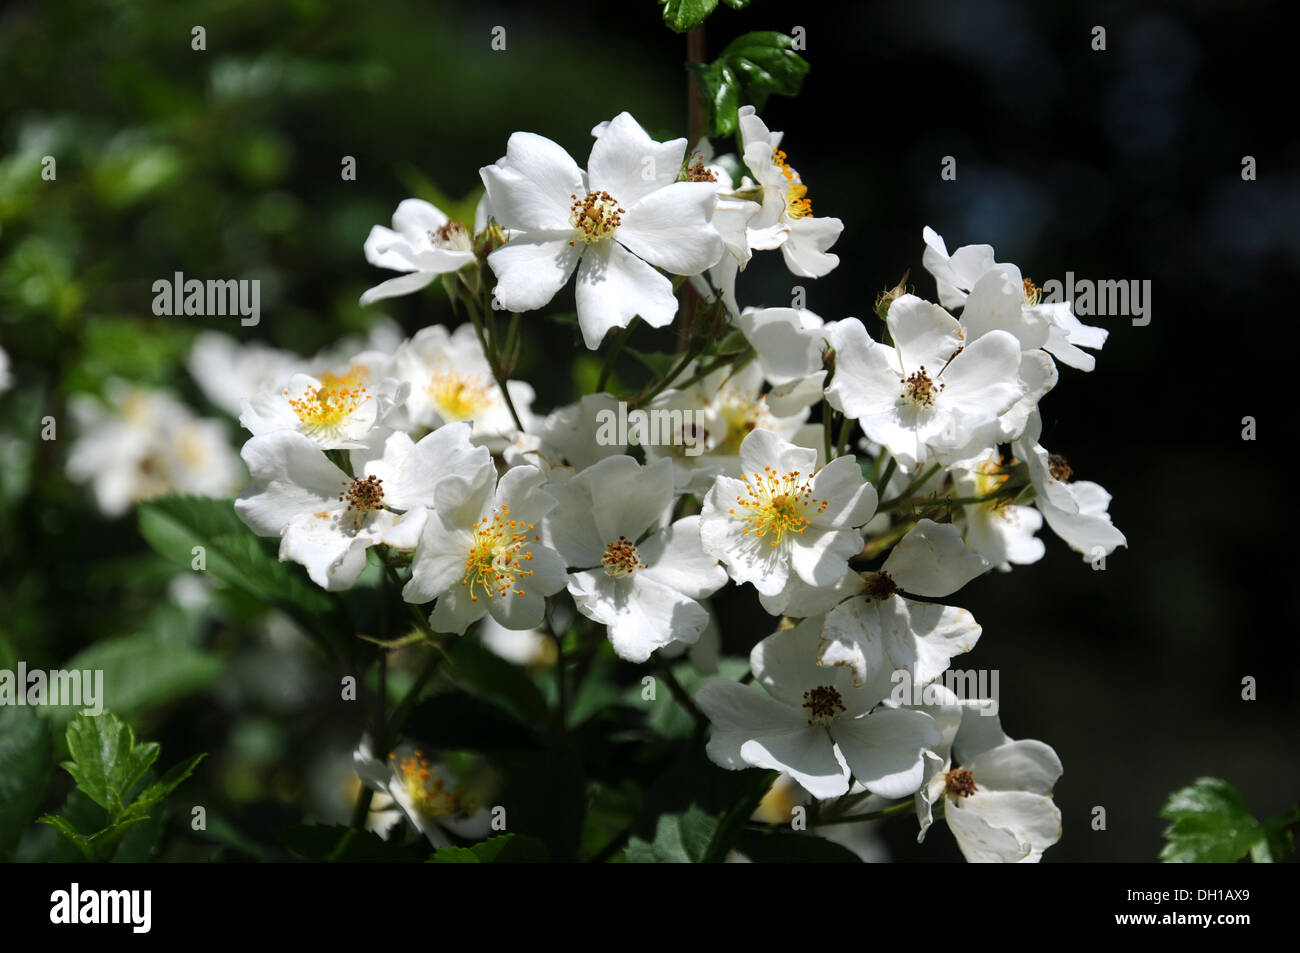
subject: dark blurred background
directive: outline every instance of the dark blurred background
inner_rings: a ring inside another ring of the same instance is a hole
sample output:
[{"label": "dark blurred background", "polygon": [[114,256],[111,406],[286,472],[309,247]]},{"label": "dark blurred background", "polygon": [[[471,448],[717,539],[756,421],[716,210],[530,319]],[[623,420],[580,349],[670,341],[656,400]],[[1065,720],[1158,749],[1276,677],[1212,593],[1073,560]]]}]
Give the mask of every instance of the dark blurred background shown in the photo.
[{"label": "dark blurred background", "polygon": [[[1259,817],[1282,813],[1300,793],[1296,746],[1299,709],[1285,651],[1296,630],[1292,560],[1276,538],[1291,509],[1279,467],[1289,425],[1290,301],[1300,276],[1298,145],[1275,65],[1293,55],[1266,2],[1040,3],[988,0],[791,5],[757,0],[744,12],[720,8],[706,24],[709,57],[746,30],[804,28],[811,72],[798,99],[773,98],[763,115],[803,177],[817,213],[843,219],[839,269],[817,281],[794,281],[769,253],[740,279],[742,304],[788,304],[792,284],[808,287],[808,306],[827,319],[868,314],[875,296],[908,269],[919,294],[936,296],[921,263],[921,227],[932,225],[950,246],[986,242],[1030,277],[1151,280],[1151,324],[1114,316],[1085,319],[1112,332],[1090,375],[1061,366],[1061,384],[1043,401],[1044,444],[1114,494],[1110,514],[1129,541],[1097,572],[1048,532],[1043,562],[979,580],[956,597],[985,627],[981,643],[959,666],[999,669],[1006,732],[1052,743],[1066,767],[1056,794],[1066,832],[1047,860],[1154,860],[1161,846],[1159,808],[1170,791],[1206,774],[1228,778]],[[373,321],[356,297],[384,277],[360,253],[367,231],[410,194],[447,204],[475,196],[478,168],[503,154],[509,133],[522,128],[554,138],[583,163],[592,126],[626,108],[661,139],[686,134],[685,38],[667,31],[652,0],[478,5],[380,0],[339,9],[325,2],[74,2],[8,3],[0,26],[0,343],[12,360],[15,388],[3,397],[0,655],[54,666],[101,637],[178,624],[165,587],[168,575],[127,518],[106,521],[62,475],[67,441],[37,442],[40,418],[116,376],[170,388],[213,417],[183,365],[193,335],[204,326],[308,354]],[[230,803],[293,799],[313,770],[297,742],[312,725],[285,726],[273,646],[227,651],[250,607],[230,603],[196,641],[248,678],[210,682],[152,712],[149,727],[170,755],[209,749],[226,769],[215,798]],[[243,330],[234,319],[154,318],[150,284],[173,273],[262,279],[262,324]],[[540,319],[529,323],[520,375],[536,386],[542,411],[571,399],[574,382],[551,370],[574,363],[570,332]],[[407,333],[452,316],[432,290],[382,307]],[[884,834],[896,859],[958,859],[950,836],[915,847],[913,826],[896,821]],[[57,155],[58,181],[40,181],[40,156]],[[304,676],[297,712],[323,691]],[[341,157],[356,157],[357,181],[340,180]],[[957,159],[956,181],[940,180],[941,157]],[[1258,700],[1242,701],[1242,677],[1258,679]],[[206,27],[206,52],[191,50],[192,26]],[[1245,415],[1257,418],[1258,440],[1240,439]],[[1240,177],[1245,155],[1258,162],[1257,182]],[[506,27],[506,50],[490,48],[492,27]],[[1106,27],[1106,51],[1092,50],[1093,26]],[[1106,808],[1106,831],[1091,830],[1094,806]]]}]

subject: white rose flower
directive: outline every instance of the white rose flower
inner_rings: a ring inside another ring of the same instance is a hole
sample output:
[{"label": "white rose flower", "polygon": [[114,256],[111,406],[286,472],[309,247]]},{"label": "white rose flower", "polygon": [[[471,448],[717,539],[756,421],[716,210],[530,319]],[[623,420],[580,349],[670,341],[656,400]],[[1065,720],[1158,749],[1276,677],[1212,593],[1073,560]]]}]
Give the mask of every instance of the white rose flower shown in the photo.
[{"label": "white rose flower", "polygon": [[541,487],[547,477],[535,466],[513,467],[497,480],[493,472],[471,481],[447,480],[436,491],[436,511],[429,514],[403,595],[406,601],[421,604],[438,600],[429,620],[435,631],[461,633],[489,613],[497,622],[510,629],[532,629],[544,621],[545,598],[566,587],[565,562],[541,540],[542,519],[555,505],[556,500]]},{"label": "white rose flower", "polygon": [[873,677],[858,685],[844,668],[818,665],[816,657],[821,619],[815,618],[767,637],[751,651],[750,665],[759,688],[721,679],[710,680],[697,691],[695,700],[714,726],[706,751],[716,764],[732,770],[753,766],[787,772],[811,795],[821,799],[840,796],[850,791],[850,776],[869,791],[888,797],[905,797],[917,790],[925,778],[925,749],[940,743],[940,732],[931,716],[912,710],[876,706],[888,693],[874,690],[881,680]]},{"label": "white rose flower", "polygon": [[720,475],[703,501],[701,516],[701,536],[706,552],[722,561],[732,579],[740,583],[751,582],[761,594],[777,594],[793,574],[812,586],[832,586],[847,572],[847,559],[859,552],[864,542],[855,528],[870,520],[878,500],[874,488],[864,480],[854,456],[839,457],[818,470],[816,451],[787,442],[769,430],[755,429],[745,438],[740,447],[741,479]]},{"label": "white rose flower", "polygon": [[365,568],[367,548],[383,543],[400,549],[415,549],[435,495],[450,499],[455,490],[465,493],[471,482],[489,479],[493,473],[489,451],[470,445],[468,424],[458,424],[439,429],[415,444],[404,434],[392,433],[351,455],[355,478],[343,473],[310,439],[294,431],[277,431],[249,439],[242,452],[253,479],[235,503],[236,512],[259,536],[281,536],[280,559],[302,563],[315,583],[330,591],[351,588]]},{"label": "white rose flower", "polygon": [[894,347],[874,342],[860,321],[853,317],[837,323],[831,335],[836,352],[834,377],[825,394],[830,404],[849,417],[857,419],[868,437],[886,447],[907,471],[925,464],[933,455],[966,450],[975,451],[995,442],[999,417],[1026,393],[1019,376],[1022,349],[1014,336],[1003,330],[992,330],[972,342],[966,342],[959,322],[938,306],[908,294],[891,303],[886,321]]},{"label": "white rose flower", "polygon": [[568,565],[577,569],[568,576],[568,589],[581,613],[607,626],[609,639],[620,658],[644,663],[654,651],[675,641],[694,644],[709,623],[708,611],[698,602],[727,584],[727,575],[714,558],[705,555],[700,540],[699,517],[686,517],[667,526],[662,525],[674,499],[671,461],[662,460],[643,467],[630,456],[608,457],[549,490],[560,501],[544,520],[548,539]]},{"label": "white rose flower", "polygon": [[505,161],[480,170],[490,203],[500,224],[512,230],[511,240],[487,258],[498,279],[494,296],[502,308],[513,311],[532,310],[546,305],[577,269],[576,312],[587,347],[594,350],[612,327],[624,327],[638,314],[653,328],[670,324],[678,308],[671,281],[655,268],[677,275],[698,275],[724,255],[722,241],[710,221],[717,200],[713,182],[677,182],[687,141],[654,142],[629,113],[621,113],[610,122],[593,146],[585,173],[558,144],[535,134],[516,132],[509,140]]},{"label": "white rose flower", "polygon": [[923,841],[933,821],[933,807],[942,802],[943,816],[967,862],[1004,863],[1039,863],[1044,851],[1058,841],[1062,833],[1060,812],[1052,800],[1053,788],[1063,772],[1060,761],[1052,747],[1035,740],[1013,741],[1003,733],[998,717],[987,709],[987,702],[980,700],[962,702],[945,686],[936,685],[933,690],[939,696],[937,704],[916,707],[930,714],[941,728],[942,740],[929,755],[928,781],[917,791],[915,801],[921,828],[917,841]]},{"label": "white rose flower", "polygon": [[367,305],[381,299],[408,294],[423,289],[440,275],[458,270],[474,260],[471,235],[463,223],[450,221],[445,213],[426,201],[412,198],[400,202],[392,217],[392,228],[373,226],[364,245],[365,256],[369,264],[406,273],[368,289],[361,297],[360,304]]}]

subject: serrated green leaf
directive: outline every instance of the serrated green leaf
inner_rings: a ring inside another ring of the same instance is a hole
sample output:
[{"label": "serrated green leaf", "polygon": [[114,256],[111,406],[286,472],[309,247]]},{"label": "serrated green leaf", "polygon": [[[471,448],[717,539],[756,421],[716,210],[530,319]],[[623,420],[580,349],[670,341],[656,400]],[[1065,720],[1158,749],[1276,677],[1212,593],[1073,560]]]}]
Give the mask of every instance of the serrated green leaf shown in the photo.
[{"label": "serrated green leaf", "polygon": [[794,49],[794,38],[775,31],[757,31],[744,34],[731,42],[723,51],[719,59],[727,63],[736,76],[741,88],[741,99],[761,112],[770,94],[793,96],[798,95],[810,66]]},{"label": "serrated green leaf", "polygon": [[36,821],[55,828],[66,838],[78,847],[87,861],[94,862],[105,860],[111,857],[120,841],[132,827],[147,819],[142,816],[123,820],[91,835],[82,834],[65,818],[55,815],[43,815]]},{"label": "serrated green leaf", "polygon": [[61,765],[71,774],[79,789],[108,812],[111,820],[120,814],[127,798],[157,758],[160,750],[156,743],[136,744],[132,728],[111,712],[106,711],[97,716],[80,714],[67,726],[66,735],[71,760]]},{"label": "serrated green leaf", "polygon": [[718,0],[660,0],[664,7],[663,14],[664,22],[677,33],[688,32],[703,23],[716,7]]},{"label": "serrated green leaf", "polygon": [[310,581],[299,566],[279,561],[238,517],[231,501],[189,496],[170,496],[140,504],[138,508],[138,524],[142,536],[163,556],[190,570],[195,558],[195,547],[202,547],[207,573],[287,612],[313,637],[326,639],[336,649],[347,645],[349,637],[340,631],[338,602]]},{"label": "serrated green leaf", "polygon": [[546,862],[549,856],[545,844],[535,838],[507,832],[466,848],[454,847],[439,848],[428,860],[432,863],[515,863]]},{"label": "serrated green leaf", "polygon": [[22,832],[31,821],[44,796],[53,767],[52,746],[46,722],[30,707],[2,706],[0,710],[0,855],[5,854],[18,840]]},{"label": "serrated green leaf", "polygon": [[1174,792],[1160,811],[1160,816],[1173,822],[1163,833],[1167,841],[1159,856],[1163,862],[1229,863],[1240,859],[1265,839],[1265,833],[1256,819],[1250,814],[1238,792],[1223,779],[1199,778],[1193,785]]},{"label": "serrated green leaf", "polygon": [[147,815],[153,807],[170,795],[190,775],[207,754],[201,753],[185,761],[178,763],[164,775],[162,779],[147,787],[139,794],[126,810],[126,816]]}]

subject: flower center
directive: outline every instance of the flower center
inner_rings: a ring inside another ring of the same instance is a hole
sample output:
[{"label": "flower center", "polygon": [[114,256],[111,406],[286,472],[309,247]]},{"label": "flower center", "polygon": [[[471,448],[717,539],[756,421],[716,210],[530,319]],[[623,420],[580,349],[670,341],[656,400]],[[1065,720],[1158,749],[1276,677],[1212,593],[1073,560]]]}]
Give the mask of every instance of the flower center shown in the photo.
[{"label": "flower center", "polygon": [[640,557],[635,545],[624,536],[620,536],[617,541],[609,543],[602,558],[602,563],[607,574],[611,577],[617,578],[630,575],[636,570],[646,568],[645,564],[640,561]]},{"label": "flower center", "polygon": [[792,219],[809,218],[813,217],[810,199],[806,198],[807,188],[802,183],[800,177],[796,171],[788,165],[785,152],[779,149],[773,149],[773,163],[779,168],[787,182],[787,187],[785,199],[787,215]]},{"label": "flower center", "polygon": [[1031,307],[1037,306],[1042,301],[1042,289],[1027,278],[1023,278],[1023,284],[1026,306]]},{"label": "flower center", "polygon": [[[774,534],[770,546],[777,547],[790,534],[802,534],[811,523],[805,514],[815,508],[814,516],[824,512],[829,503],[811,498],[811,480],[800,481],[800,471],[791,471],[779,476],[769,465],[762,476],[740,474],[746,489],[737,500],[738,505],[747,511],[741,518],[752,525],[743,531],[743,535],[751,533],[760,538]],[[736,510],[731,508],[730,513],[736,515]]]},{"label": "flower center", "polygon": [[874,573],[864,574],[862,578],[865,585],[863,594],[869,601],[883,601],[898,592],[898,587],[888,572],[883,570]]},{"label": "flower center", "polygon": [[756,398],[747,395],[730,386],[722,392],[719,410],[727,428],[725,439],[711,452],[724,455],[738,455],[740,445],[750,432],[757,428],[774,429],[776,419],[768,408],[765,395]]},{"label": "flower center", "polygon": [[534,534],[534,524],[512,519],[508,506],[502,505],[499,512],[490,517],[485,516],[474,526],[472,543],[466,559],[462,585],[469,588],[471,601],[479,601],[476,589],[481,588],[489,600],[512,591],[520,597],[525,591],[516,587],[522,578],[534,575],[532,570],[523,565],[534,558],[527,548],[530,534],[535,542],[541,537]]},{"label": "flower center", "polygon": [[903,386],[901,398],[904,403],[917,408],[932,406],[938,393],[944,389],[944,384],[931,379],[923,364],[908,377],[899,379]]},{"label": "flower center", "polygon": [[973,774],[969,769],[955,769],[948,772],[946,776],[946,792],[953,797],[967,797],[975,793],[977,788]]},{"label": "flower center", "polygon": [[340,383],[324,382],[317,387],[308,389],[298,398],[291,398],[287,389],[283,393],[303,428],[308,434],[337,432],[342,426],[370,397],[366,387],[350,386],[346,376],[335,379]]},{"label": "flower center", "polygon": [[612,236],[621,222],[621,215],[626,212],[609,193],[603,190],[590,192],[582,200],[572,194],[570,222],[576,231],[575,241],[569,241],[572,246],[578,238],[587,244],[602,241]]},{"label": "flower center", "polygon": [[448,786],[437,767],[433,767],[421,751],[417,750],[413,756],[400,759],[393,752],[389,756],[397,779],[403,786],[415,810],[423,816],[434,817],[453,815],[462,812],[461,791],[457,788]]},{"label": "flower center", "polygon": [[450,220],[437,229],[428,233],[430,241],[437,248],[454,251],[468,251],[473,250],[470,235],[466,227],[460,221]]},{"label": "flower center", "polygon": [[829,686],[819,686],[804,693],[802,707],[806,710],[809,724],[824,726],[828,724],[838,715],[846,710],[841,694],[834,688]]},{"label": "flower center", "polygon": [[359,530],[362,519],[369,513],[383,508],[384,493],[382,487],[382,480],[374,474],[363,479],[354,479],[343,484],[345,488],[338,496],[339,501],[347,501],[345,512],[353,512],[353,523],[354,531]]},{"label": "flower center", "polygon": [[687,170],[687,180],[693,182],[717,182],[717,178],[716,174],[707,168],[701,158],[697,157]]},{"label": "flower center", "polygon": [[462,374],[450,369],[432,375],[426,387],[427,392],[442,417],[449,422],[465,421],[471,419],[490,404],[493,384],[481,375]]},{"label": "flower center", "polygon": [[1073,472],[1065,457],[1057,454],[1051,454],[1049,457],[1049,473],[1051,477],[1060,482],[1067,483],[1072,479]]},{"label": "flower center", "polygon": [[[975,495],[982,497],[989,496],[995,493],[1009,481],[1011,475],[997,459],[991,458],[980,465],[975,472]],[[986,501],[983,505],[991,512],[1007,506],[1011,503],[1011,496],[1001,496],[996,499]],[[1013,459],[1007,465],[1014,465]]]}]

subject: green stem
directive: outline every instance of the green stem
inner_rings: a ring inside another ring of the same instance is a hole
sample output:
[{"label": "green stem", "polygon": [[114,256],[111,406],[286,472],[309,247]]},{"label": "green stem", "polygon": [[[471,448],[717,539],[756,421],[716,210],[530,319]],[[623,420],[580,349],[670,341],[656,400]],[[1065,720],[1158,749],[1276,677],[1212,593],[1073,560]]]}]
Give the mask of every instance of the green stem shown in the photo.
[{"label": "green stem", "polygon": [[[632,402],[634,406],[640,406],[651,400],[668,387],[685,369],[696,356],[694,348],[689,348],[664,378],[653,387],[650,391],[639,396]],[[689,386],[689,383],[682,387]]]},{"label": "green stem", "polygon": [[499,357],[494,348],[490,347],[484,328],[483,320],[476,305],[467,297],[466,302],[470,317],[481,346],[487,359],[495,381],[518,430],[524,431],[523,424],[510,396],[506,380],[502,372]]},{"label": "green stem", "polygon": [[636,324],[641,320],[639,316],[635,316],[625,328],[621,329],[616,333],[605,358],[596,386],[596,391],[601,393],[605,390],[616,360]]},{"label": "green stem", "polygon": [[822,430],[824,458],[828,464],[833,458],[832,449],[833,412],[827,401],[823,400],[822,405]]},{"label": "green stem", "polygon": [[694,701],[672,672],[668,664],[664,663],[660,666],[661,674],[675,700],[685,709],[695,722],[697,736],[702,736],[710,724],[708,717],[700,710]]},{"label": "green stem", "polygon": [[908,800],[877,811],[837,818],[832,822],[836,824],[852,823],[870,821],[904,814],[915,810],[914,802]]},{"label": "green stem", "polygon": [[838,439],[836,443],[836,457],[846,455],[849,438],[852,428],[853,423],[852,419],[845,416],[842,421]]}]

